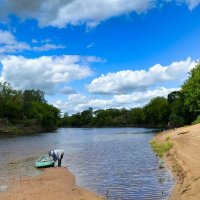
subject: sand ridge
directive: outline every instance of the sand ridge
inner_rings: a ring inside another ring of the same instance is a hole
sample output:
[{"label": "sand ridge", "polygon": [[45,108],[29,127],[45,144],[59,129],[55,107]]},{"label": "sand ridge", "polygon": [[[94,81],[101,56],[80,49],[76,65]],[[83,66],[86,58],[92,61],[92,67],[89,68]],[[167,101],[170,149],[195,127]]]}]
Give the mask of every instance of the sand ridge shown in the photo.
[{"label": "sand ridge", "polygon": [[0,199],[3,200],[59,200],[103,200],[104,198],[96,194],[85,189],[79,187],[75,185],[75,176],[71,173],[65,168],[53,167],[55,168],[51,168],[45,169],[43,173],[35,177],[26,177],[19,180],[13,180],[10,184],[8,189],[4,192],[0,192]]},{"label": "sand ridge", "polygon": [[170,200],[200,200],[200,124],[189,126],[162,132],[156,135],[155,139],[158,141],[165,141],[169,137],[174,147],[170,150],[165,158],[174,175],[176,179],[176,184],[174,188],[170,197]]}]

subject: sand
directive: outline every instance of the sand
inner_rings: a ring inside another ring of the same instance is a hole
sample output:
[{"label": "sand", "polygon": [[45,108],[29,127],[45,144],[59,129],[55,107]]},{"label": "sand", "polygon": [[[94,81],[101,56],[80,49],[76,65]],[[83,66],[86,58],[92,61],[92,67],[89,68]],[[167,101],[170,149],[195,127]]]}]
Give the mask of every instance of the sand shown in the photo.
[{"label": "sand", "polygon": [[170,150],[165,158],[169,167],[170,167],[173,173],[176,180],[176,184],[174,188],[170,197],[170,200],[200,200],[200,124],[195,125],[183,127],[175,130],[167,131],[160,133],[155,137],[157,141],[165,141],[168,136],[173,144],[173,148]]},{"label": "sand", "polygon": [[104,198],[92,192],[86,190],[75,185],[75,176],[71,173],[65,168],[53,167],[55,168],[51,168],[45,169],[43,173],[35,177],[27,177],[20,180],[14,180],[10,183],[9,188],[5,191],[0,193],[0,199],[3,200],[103,200]]}]

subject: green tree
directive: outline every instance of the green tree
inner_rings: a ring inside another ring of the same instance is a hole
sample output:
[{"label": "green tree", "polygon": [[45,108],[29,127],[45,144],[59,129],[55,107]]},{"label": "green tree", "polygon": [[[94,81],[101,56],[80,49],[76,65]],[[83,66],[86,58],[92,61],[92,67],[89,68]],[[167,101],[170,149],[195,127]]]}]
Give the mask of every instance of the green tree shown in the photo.
[{"label": "green tree", "polygon": [[37,120],[40,124],[45,125],[43,126],[53,127],[57,126],[57,122],[59,121],[60,117],[60,110],[52,105],[50,105],[46,103],[36,102],[32,102],[29,112],[29,118]]},{"label": "green tree", "polygon": [[89,110],[84,110],[84,111],[80,113],[80,120],[81,126],[90,126],[92,124],[93,116],[93,109],[91,108],[87,109]]},{"label": "green tree", "polygon": [[189,112],[189,108],[184,105],[184,97],[181,91],[174,91],[168,95],[168,100],[170,109],[169,122],[172,128],[173,127],[177,127],[181,126],[185,124],[190,124],[193,117],[191,112]]},{"label": "green tree", "polygon": [[184,105],[188,107],[190,112],[195,113],[195,117],[196,116],[200,114],[200,64],[199,64],[189,72],[189,77],[185,82],[182,87],[182,92],[184,96]]},{"label": "green tree", "polygon": [[145,116],[144,109],[142,108],[134,108],[130,110],[130,124],[133,126],[140,126],[145,124]]},{"label": "green tree", "polygon": [[169,92],[167,99],[169,104],[173,103],[174,101],[180,98],[180,96],[181,92],[179,91],[174,91],[170,93]]},{"label": "green tree", "polygon": [[168,124],[169,112],[169,105],[167,99],[163,97],[156,97],[150,101],[150,103],[145,106],[144,105],[145,120],[145,124],[152,126],[159,126],[161,127],[166,126],[167,122]]},{"label": "green tree", "polygon": [[24,90],[23,94],[24,108],[24,115],[26,118],[30,118],[32,114],[30,112],[32,109],[33,103],[44,103],[45,105],[46,101],[44,97],[44,92],[40,90]]},{"label": "green tree", "polygon": [[81,114],[79,113],[75,113],[77,114],[73,114],[70,118],[70,123],[72,127],[81,127],[82,123],[81,125]]},{"label": "green tree", "polygon": [[7,82],[0,82],[0,117],[2,118],[15,119],[19,119],[23,117],[23,100],[21,91],[16,90],[12,88],[11,84]]}]

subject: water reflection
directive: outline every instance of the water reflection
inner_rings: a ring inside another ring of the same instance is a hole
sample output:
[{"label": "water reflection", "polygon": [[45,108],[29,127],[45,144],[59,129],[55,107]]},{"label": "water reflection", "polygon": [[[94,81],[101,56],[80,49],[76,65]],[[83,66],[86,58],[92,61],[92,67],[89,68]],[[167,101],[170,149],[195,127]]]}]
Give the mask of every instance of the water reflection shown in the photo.
[{"label": "water reflection", "polygon": [[158,200],[167,199],[173,184],[172,176],[167,169],[158,170],[158,162],[150,147],[149,142],[153,136],[152,130],[139,128],[107,128],[97,129],[60,129],[55,133],[49,133],[25,136],[17,137],[5,137],[0,138],[0,150],[4,155],[0,162],[0,179],[5,181],[5,177],[11,177],[15,175],[31,175],[41,173],[33,167],[34,161],[42,154],[53,148],[63,148],[66,152],[63,164],[68,167],[76,176],[77,184],[92,190],[101,194],[107,194],[110,199],[121,199],[125,200],[136,199],[149,199]]}]

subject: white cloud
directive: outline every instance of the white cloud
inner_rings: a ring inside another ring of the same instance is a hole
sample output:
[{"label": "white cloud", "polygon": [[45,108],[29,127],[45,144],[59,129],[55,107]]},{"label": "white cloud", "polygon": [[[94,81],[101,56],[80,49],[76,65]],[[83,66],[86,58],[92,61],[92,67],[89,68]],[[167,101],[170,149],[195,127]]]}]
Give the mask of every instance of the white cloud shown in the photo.
[{"label": "white cloud", "polygon": [[95,44],[96,43],[91,43],[86,46],[87,49],[92,48]]},{"label": "white cloud", "polygon": [[[1,78],[8,81],[18,88],[23,89],[39,89],[43,90],[47,93],[51,93],[55,92],[56,88],[60,84],[68,83],[70,81],[83,79],[91,75],[92,71],[89,65],[96,59],[93,57],[84,57],[73,55],[75,56],[69,55],[63,56],[45,56],[33,59],[28,59],[22,56],[6,56],[1,59],[2,69]],[[93,60],[90,62],[88,61]]]},{"label": "white cloud", "polygon": [[66,100],[59,100],[55,102],[52,102],[52,104],[60,109],[64,112],[68,112],[70,114],[80,112],[89,108],[90,107],[91,107],[95,110],[100,109],[104,109],[108,108],[117,107],[114,102],[113,99],[94,99],[90,97],[88,97],[82,94],[72,94],[71,96],[70,94]]},{"label": "white cloud", "polygon": [[[0,30],[0,52],[1,54],[8,53],[13,53],[27,51],[35,51],[40,52],[53,50],[66,48],[62,45],[58,45],[47,43],[43,44],[39,46],[31,46],[27,43],[19,41],[16,38],[12,33],[8,31]],[[38,43],[38,41],[34,39],[32,41],[33,45],[34,44]],[[46,39],[45,41],[47,41]]]},{"label": "white cloud", "polygon": [[58,45],[46,43],[47,44],[45,44],[41,46],[35,46],[31,49],[34,51],[40,52],[52,50],[60,49],[64,49],[66,47],[62,45]]},{"label": "white cloud", "polygon": [[32,39],[32,43],[36,44],[40,42],[39,41],[35,39]]},{"label": "white cloud", "polygon": [[130,94],[122,95],[115,95],[114,98],[115,102],[123,104],[129,104],[133,102],[136,104],[143,105],[147,103],[153,98],[160,96],[165,97],[167,97],[168,94],[174,91],[180,90],[180,88],[170,88],[160,87],[162,88],[157,88],[153,90],[149,90],[141,92],[134,92]]},{"label": "white cloud", "polygon": [[89,99],[84,95],[80,94],[72,94],[70,95],[69,95],[67,99],[64,101],[59,100],[55,102],[52,102],[52,104],[60,109],[64,112],[68,112],[70,114],[76,113],[81,111],[88,108],[86,108],[86,107],[88,103]]},{"label": "white cloud", "polygon": [[63,94],[68,94],[66,95],[71,94],[76,94],[77,93],[72,87],[66,86],[60,90],[60,93]]},{"label": "white cloud", "polygon": [[109,73],[105,75],[104,74],[100,76],[100,77],[93,80],[90,84],[86,86],[89,92],[93,93],[94,94],[125,94],[129,93],[133,91],[140,91],[145,90],[150,87],[153,86],[158,85],[165,82],[172,81],[178,81],[182,83],[182,82],[187,76],[188,71],[195,66],[196,62],[191,60],[191,58],[188,58],[188,59],[184,61],[174,62],[172,63],[168,66],[163,66],[159,64],[153,65],[155,66],[150,67],[148,71],[145,70],[135,71],[128,70],[120,71],[116,73]]},{"label": "white cloud", "polygon": [[54,1],[50,0],[43,1],[43,0],[32,1],[24,0],[2,0],[0,6],[1,12],[0,16],[2,20],[7,16],[11,14],[15,14],[22,19],[35,19],[39,21],[40,26],[46,26],[65,27],[69,24],[74,25],[85,24],[90,27],[94,27],[100,23],[100,22],[113,17],[131,13],[131,12],[135,12],[139,14],[148,10],[158,5],[163,2],[176,2],[180,4],[184,4],[188,5],[189,9],[194,9],[200,2],[200,0],[165,0],[161,1],[155,0],[83,0],[58,0]]},{"label": "white cloud", "polygon": [[14,35],[11,33],[7,31],[0,30],[0,53],[16,52],[20,52],[26,50],[30,50],[30,46],[27,44],[26,43],[17,41]]},{"label": "white cloud", "polygon": [[56,1],[48,0],[45,1],[41,0],[34,1],[20,0],[17,1],[13,0],[4,0],[4,3],[2,3],[3,8],[0,7],[3,11],[1,15],[4,16],[13,13],[23,19],[31,18],[38,19],[40,26],[49,26],[64,27],[68,24],[76,25],[86,23],[90,26],[95,26],[99,22],[107,19],[111,17],[129,13],[133,11],[139,13],[143,12],[147,10],[153,6],[156,1],[154,0],[94,0],[60,0]]},{"label": "white cloud", "polygon": [[153,98],[160,96],[167,97],[167,96],[170,92],[179,90],[179,88],[172,88],[166,89],[168,88],[160,87],[162,88],[157,88],[153,90],[149,90],[141,92],[134,92],[130,94],[124,95],[115,95],[112,97],[101,99],[96,98],[92,97],[88,97],[84,95],[80,94],[77,94],[69,95],[65,102],[60,100],[53,103],[56,106],[65,112],[67,112],[70,114],[80,112],[91,107],[95,110],[100,109],[116,108],[120,109],[121,108],[125,108],[129,109],[135,107],[140,107],[145,105]]},{"label": "white cloud", "polygon": [[198,5],[200,2],[200,0],[177,0],[178,3],[184,3],[188,6],[190,10],[193,10],[197,5],[198,7]]}]

